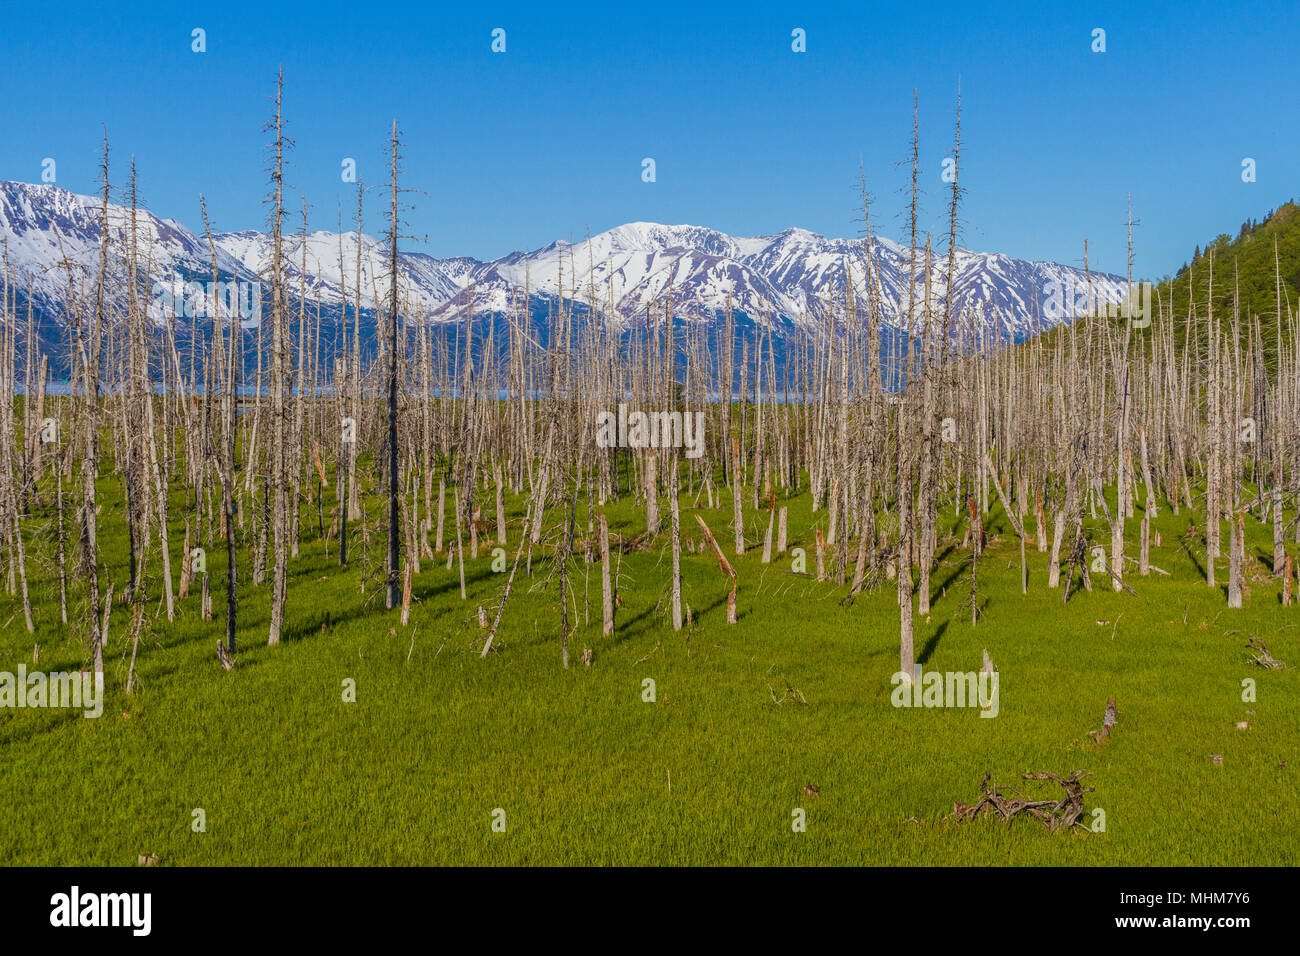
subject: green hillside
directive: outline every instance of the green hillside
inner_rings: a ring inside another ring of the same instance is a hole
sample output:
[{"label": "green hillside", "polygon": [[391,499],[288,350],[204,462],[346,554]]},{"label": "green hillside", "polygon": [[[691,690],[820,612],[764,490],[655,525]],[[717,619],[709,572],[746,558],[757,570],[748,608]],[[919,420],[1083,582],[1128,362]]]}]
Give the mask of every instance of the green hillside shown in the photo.
[{"label": "green hillside", "polygon": [[[1207,308],[1212,293],[1216,319],[1231,323],[1234,297],[1239,294],[1243,341],[1249,333],[1248,320],[1259,320],[1260,346],[1266,366],[1271,369],[1277,341],[1275,324],[1278,313],[1278,274],[1281,279],[1282,338],[1289,341],[1288,316],[1300,312],[1300,206],[1290,200],[1258,221],[1248,220],[1241,225],[1234,239],[1224,232],[1203,246],[1196,244],[1190,260],[1174,274],[1153,283],[1150,325],[1135,326],[1134,349],[1150,348],[1150,336],[1158,330],[1162,316],[1172,318],[1174,348],[1180,352],[1185,347],[1190,296],[1197,317],[1192,340],[1204,351]],[[1114,318],[1088,318],[1077,319],[1072,325],[1077,332],[1085,334],[1099,321],[1121,329]],[[1041,335],[1042,344],[1052,348],[1068,327],[1059,325]]]},{"label": "green hillside", "polygon": [[1277,314],[1277,288],[1275,262],[1275,248],[1282,282],[1282,313],[1285,320],[1288,307],[1294,311],[1300,298],[1300,209],[1294,201],[1289,201],[1257,222],[1249,220],[1242,224],[1234,239],[1223,233],[1202,247],[1197,244],[1192,258],[1175,276],[1159,283],[1160,301],[1172,302],[1174,318],[1180,323],[1187,315],[1190,289],[1199,310],[1203,308],[1209,297],[1211,252],[1213,259],[1213,300],[1216,312],[1226,317],[1231,315],[1235,284],[1240,296],[1242,315],[1273,319]]}]

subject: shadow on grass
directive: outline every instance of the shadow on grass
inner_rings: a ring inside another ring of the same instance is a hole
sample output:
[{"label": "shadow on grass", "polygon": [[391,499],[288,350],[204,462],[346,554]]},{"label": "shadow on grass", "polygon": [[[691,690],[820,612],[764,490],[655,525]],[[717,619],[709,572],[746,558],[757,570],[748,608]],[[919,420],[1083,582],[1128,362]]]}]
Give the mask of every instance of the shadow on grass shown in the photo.
[{"label": "shadow on grass", "polygon": [[928,640],[922,650],[921,654],[917,657],[916,662],[922,665],[927,664],[948,628],[950,622],[945,620],[936,628],[935,632]]},{"label": "shadow on grass", "polygon": [[626,622],[621,624],[616,616],[614,641],[615,645],[623,643],[641,634],[649,632],[644,622],[653,616],[656,606],[646,608]]},{"label": "shadow on grass", "polygon": [[1206,576],[1206,571],[1204,566],[1196,557],[1191,549],[1190,545],[1186,539],[1182,539],[1180,543],[1183,551],[1196,569],[1199,576],[1203,578]]},{"label": "shadow on grass", "polygon": [[58,713],[24,730],[0,733],[0,746],[7,746],[11,744],[32,740],[43,735],[55,732],[65,725],[77,720],[85,719],[83,709],[61,709]]},{"label": "shadow on grass", "polygon": [[[953,570],[945,580],[939,584],[938,596],[946,596],[946,590],[968,571],[970,563],[969,557],[960,563],[957,568]],[[932,588],[930,599],[932,606],[937,602],[936,594]]]}]

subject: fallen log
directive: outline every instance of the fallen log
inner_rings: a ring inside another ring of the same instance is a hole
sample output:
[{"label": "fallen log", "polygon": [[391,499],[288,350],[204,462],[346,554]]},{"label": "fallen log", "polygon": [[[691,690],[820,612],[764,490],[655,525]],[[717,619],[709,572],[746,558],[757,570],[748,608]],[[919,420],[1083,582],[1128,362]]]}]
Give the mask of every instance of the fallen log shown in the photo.
[{"label": "fallen log", "polygon": [[695,514],[696,519],[706,540],[719,562],[721,570],[731,578],[732,587],[727,600],[727,623],[736,624],[736,599],[738,586],[737,573],[720,548],[714,536],[701,515]]},{"label": "fallen log", "polygon": [[1080,820],[1085,813],[1084,794],[1095,792],[1095,788],[1082,786],[1082,778],[1089,775],[1089,771],[1075,770],[1067,778],[1050,772],[1026,773],[1021,775],[1022,780],[1053,781],[1064,787],[1065,795],[1061,800],[1031,800],[1009,787],[999,788],[991,779],[991,773],[986,773],[980,785],[981,797],[974,805],[969,806],[960,802],[955,803],[950,819],[960,822],[971,822],[988,816],[1008,823],[1023,813],[1038,820],[1051,833],[1078,827],[1088,832],[1088,826]]}]

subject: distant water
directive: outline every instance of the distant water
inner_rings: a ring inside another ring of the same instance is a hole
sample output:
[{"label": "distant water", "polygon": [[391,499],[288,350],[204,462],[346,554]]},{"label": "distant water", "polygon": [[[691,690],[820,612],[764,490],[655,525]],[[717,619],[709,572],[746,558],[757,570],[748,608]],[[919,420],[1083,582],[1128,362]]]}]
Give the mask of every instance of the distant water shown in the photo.
[{"label": "distant water", "polygon": [[[784,404],[799,404],[802,400],[800,393],[772,392],[764,391],[761,396],[763,403]],[[49,382],[45,394],[65,396],[74,395],[70,382]],[[315,398],[338,398],[336,390],[330,386],[322,386],[315,389]],[[461,398],[462,389],[452,389],[445,393],[436,389],[431,391],[434,398]],[[257,397],[257,386],[241,386],[237,393],[244,398]],[[496,398],[501,401],[519,397],[506,389],[497,389]],[[708,394],[704,400],[710,403],[722,402],[722,393],[714,391]],[[154,383],[152,394],[160,396],[168,393],[160,383]],[[733,392],[733,401],[744,399],[753,400],[752,390],[743,396]],[[527,397],[534,400],[545,398],[547,394],[536,390]],[[197,398],[205,398],[205,393],[200,389],[188,393]],[[626,395],[613,399],[617,401],[632,402],[632,396]],[[99,395],[113,394],[114,389],[103,388]],[[269,398],[270,392],[269,387],[263,387],[262,396]],[[20,383],[15,392],[20,395],[24,393],[24,389]],[[74,394],[81,394],[79,389]]]}]

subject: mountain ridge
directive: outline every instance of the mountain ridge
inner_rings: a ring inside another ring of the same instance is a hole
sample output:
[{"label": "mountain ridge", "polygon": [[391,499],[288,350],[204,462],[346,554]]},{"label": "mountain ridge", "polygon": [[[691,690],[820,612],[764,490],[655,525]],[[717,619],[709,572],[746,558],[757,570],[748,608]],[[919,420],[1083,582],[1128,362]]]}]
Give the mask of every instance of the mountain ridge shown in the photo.
[{"label": "mountain ridge", "polygon": [[[795,225],[770,236],[740,237],[702,226],[638,221],[623,224],[574,243],[559,238],[534,251],[517,250],[492,261],[460,256],[441,259],[417,251],[400,251],[399,289],[407,307],[437,322],[461,319],[468,308],[476,315],[505,313],[527,292],[530,310],[549,310],[561,301],[593,305],[607,320],[626,327],[671,301],[675,315],[685,320],[715,321],[727,307],[752,319],[783,319],[793,326],[806,325],[828,306],[843,307],[847,274],[852,276],[856,296],[866,301],[868,274],[877,282],[882,325],[898,328],[906,321],[909,249],[889,238],[873,236],[869,252],[865,239],[825,237]],[[55,185],[0,182],[0,236],[4,237],[11,285],[30,294],[36,308],[55,322],[68,307],[68,261],[85,276],[98,269],[100,199],[74,194]],[[1050,283],[1084,283],[1084,271],[1071,266],[958,249],[955,303],[992,335],[1023,339],[1070,317],[1044,314]],[[371,310],[386,297],[388,265],[384,241],[356,232],[317,231],[282,235],[285,274],[292,294],[338,309],[345,297],[354,306],[359,277],[362,310]],[[155,288],[211,279],[212,265],[207,240],[178,221],[140,209],[136,218],[142,266]],[[221,280],[254,283],[267,273],[271,238],[255,229],[212,234]],[[1117,301],[1124,295],[1124,278],[1093,272],[1091,280],[1101,301]],[[940,306],[947,291],[946,256],[933,256],[931,301]],[[124,236],[131,210],[110,202],[109,227]],[[156,323],[166,315],[163,297],[154,297],[149,309]],[[916,302],[924,295],[917,250]]]}]

